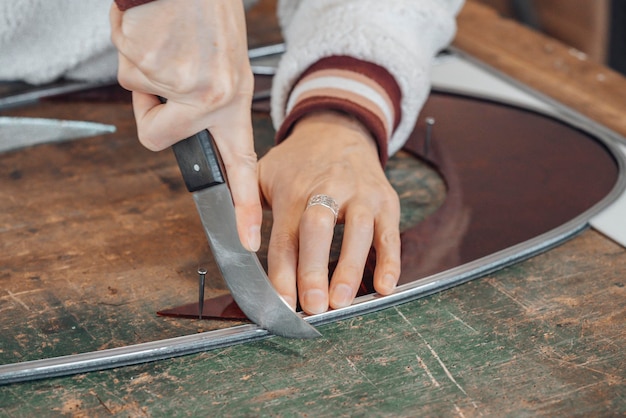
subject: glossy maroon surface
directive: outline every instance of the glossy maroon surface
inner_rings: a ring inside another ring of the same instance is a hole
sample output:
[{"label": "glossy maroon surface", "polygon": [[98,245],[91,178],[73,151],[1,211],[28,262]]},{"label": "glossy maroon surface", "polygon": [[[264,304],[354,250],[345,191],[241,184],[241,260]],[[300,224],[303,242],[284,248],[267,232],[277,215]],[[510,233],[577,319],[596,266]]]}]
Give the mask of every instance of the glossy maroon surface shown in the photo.
[{"label": "glossy maroon surface", "polygon": [[[537,113],[498,103],[450,94],[433,93],[423,108],[415,129],[404,149],[422,158],[440,172],[447,185],[447,194],[444,204],[427,219],[402,233],[402,272],[400,283],[405,284],[473,261],[537,237],[574,219],[604,198],[612,189],[618,179],[618,165],[606,147],[594,137],[565,123]],[[371,283],[374,265],[372,253],[364,275],[360,295],[374,291]],[[428,155],[424,155],[425,117],[435,118]],[[168,314],[198,317],[193,304],[169,310]],[[219,316],[220,306],[229,306],[222,296],[213,311]],[[207,300],[204,307],[212,305],[212,300]]]}]

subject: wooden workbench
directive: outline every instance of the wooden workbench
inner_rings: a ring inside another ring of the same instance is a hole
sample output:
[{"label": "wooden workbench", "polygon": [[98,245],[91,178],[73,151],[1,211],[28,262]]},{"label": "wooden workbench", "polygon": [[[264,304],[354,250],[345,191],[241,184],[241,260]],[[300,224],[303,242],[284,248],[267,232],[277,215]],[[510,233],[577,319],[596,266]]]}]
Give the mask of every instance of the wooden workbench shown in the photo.
[{"label": "wooden workbench", "polygon": [[[311,341],[286,340],[278,338],[145,365],[0,387],[0,415],[13,416],[59,415],[90,416],[443,416],[612,416],[626,414],[626,365],[623,352],[626,342],[626,250],[589,229],[567,243],[527,261],[453,289],[403,305],[322,327],[323,338]],[[583,60],[566,47],[492,14],[489,10],[469,2],[459,17],[459,30],[455,45],[463,50],[626,136],[626,80],[609,70]],[[193,208],[186,203],[170,155],[142,154],[136,144],[112,141],[110,153],[90,158],[85,164],[106,164],[121,145],[150,162],[148,171],[132,171],[128,166],[120,167],[114,174],[138,185],[154,176],[162,186],[161,190],[143,191],[139,202],[118,201],[117,221],[121,229],[136,228],[138,240],[116,247],[111,232],[82,274],[95,277],[104,270],[103,282],[88,286],[76,284],[76,293],[103,293],[112,309],[132,305],[150,293],[167,304],[182,296],[166,292],[159,279],[183,279],[197,266],[181,263],[170,276],[163,278],[160,255],[150,253],[155,244],[145,242],[150,233],[136,217],[138,212],[161,216],[162,207],[149,207],[155,193],[168,194],[182,212],[170,212],[164,223],[177,223],[174,251],[188,252],[193,263],[207,256],[201,245],[203,237],[191,232],[195,227]],[[98,223],[106,220],[97,198],[99,191],[114,199],[121,190],[111,190],[106,178],[94,188],[75,178],[69,185],[93,196],[93,234],[84,238],[86,247],[95,246],[99,239]],[[127,317],[112,325],[103,317],[100,333],[110,332],[110,345],[129,336],[123,334],[139,328],[146,336],[163,326],[152,318]],[[70,270],[84,254],[59,242],[59,252],[43,259],[25,276],[34,283],[47,279],[46,264]],[[73,323],[50,322],[43,330],[51,343],[90,345],[89,330],[77,338],[69,330],[80,329],[80,317]],[[141,271],[147,283],[125,291],[119,276],[137,268],[136,253],[149,254],[151,264]],[[128,105],[111,106],[109,117],[117,123],[131,123]],[[13,292],[1,295],[5,304],[37,301],[37,292],[27,297]],[[36,202],[23,211],[42,218],[41,205],[61,204],[57,202]],[[63,300],[39,300],[43,305],[72,310],[71,303]],[[45,116],[54,115],[54,105],[42,104],[36,109]],[[2,341],[2,350],[17,350],[19,341]],[[12,247],[15,255],[27,261],[27,248]],[[81,167],[65,167],[59,175],[69,176]],[[23,230],[24,243],[39,231]],[[201,326],[197,324],[181,326],[187,332]],[[62,198],[71,199],[69,192],[59,188]],[[29,174],[13,172],[16,181]],[[29,114],[26,108],[11,114]],[[41,221],[42,228],[55,220]],[[58,312],[50,308],[43,316]],[[261,122],[256,129],[269,129]],[[77,224],[86,214],[77,214]],[[20,270],[14,265],[7,274]]]}]

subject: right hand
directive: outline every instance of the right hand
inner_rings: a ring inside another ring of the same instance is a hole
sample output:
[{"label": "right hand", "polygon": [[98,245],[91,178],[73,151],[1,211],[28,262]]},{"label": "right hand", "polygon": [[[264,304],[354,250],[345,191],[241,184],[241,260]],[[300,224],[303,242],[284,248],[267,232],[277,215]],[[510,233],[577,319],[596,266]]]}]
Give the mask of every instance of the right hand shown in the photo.
[{"label": "right hand", "polygon": [[[248,250],[255,251],[259,248],[262,213],[257,180],[257,159],[254,149],[250,111],[254,81],[247,54],[247,39],[244,8],[241,1],[225,0],[198,0],[181,2],[177,0],[158,0],[121,12],[114,2],[110,14],[112,40],[119,52],[118,80],[123,87],[133,92],[133,105],[140,142],[147,148],[154,151],[162,150],[204,129],[208,129],[214,138],[223,160],[235,206],[239,236],[242,243]],[[165,97],[168,102],[162,105],[157,96]]]}]

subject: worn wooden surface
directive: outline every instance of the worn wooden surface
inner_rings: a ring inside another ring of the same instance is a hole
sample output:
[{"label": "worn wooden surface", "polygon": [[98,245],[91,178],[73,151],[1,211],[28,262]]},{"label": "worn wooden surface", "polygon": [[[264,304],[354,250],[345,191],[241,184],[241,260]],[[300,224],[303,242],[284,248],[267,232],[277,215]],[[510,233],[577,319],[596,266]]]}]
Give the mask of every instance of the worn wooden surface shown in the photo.
[{"label": "worn wooden surface", "polygon": [[[154,312],[193,302],[197,296],[197,268],[202,266],[209,270],[206,298],[228,293],[214,264],[191,196],[185,188],[172,152],[151,153],[138,144],[130,105],[127,101],[99,103],[73,100],[48,102],[3,113],[17,116],[92,119],[117,125],[117,132],[65,143],[43,145],[0,155],[0,274],[0,311],[4,317],[0,327],[3,364],[116,347],[238,325],[228,321],[193,321],[156,317]],[[414,225],[438,208],[445,197],[445,187],[442,180],[434,171],[407,154],[402,154],[389,163],[388,172],[405,207],[402,225]],[[274,133],[268,115],[256,113],[253,118],[259,156],[272,145]],[[271,212],[267,211],[263,229],[263,242],[259,257],[265,257],[269,237]]]},{"label": "worn wooden surface", "polygon": [[[0,387],[0,416],[60,415],[77,416],[474,416],[612,416],[626,414],[626,366],[622,349],[626,346],[626,251],[593,231],[586,231],[575,239],[540,256],[462,286],[408,304],[322,327],[323,339],[309,341],[273,339],[177,359],[83,375]],[[458,46],[626,135],[624,121],[626,81],[608,70],[572,57],[567,48],[502,19],[470,3],[459,18]],[[132,216],[138,208],[159,217],[163,207],[151,207],[160,195],[181,200],[166,221],[181,224],[176,245],[189,247],[189,262],[171,270],[169,280],[192,281],[186,274],[207,256],[193,231],[195,215],[178,185],[178,173],[166,154],[143,153],[133,140],[112,141],[111,147],[127,147],[150,169],[139,172],[121,168],[115,173],[131,182],[149,181],[162,186],[158,191],[141,190],[138,200],[119,200],[119,227],[140,227],[135,243],[98,242],[99,191],[105,190],[111,200],[120,191],[107,188],[108,179],[102,179],[95,190],[80,189],[94,195],[93,212],[73,215],[73,219],[95,218],[92,234],[85,238],[88,245],[101,249],[96,260],[107,265],[105,276],[100,275],[98,262],[80,272],[101,279],[90,289],[75,283],[77,293],[102,292],[112,304],[141,306],[143,298],[177,298],[162,287],[163,263],[155,253],[153,266],[141,272],[147,280],[120,290],[120,275],[134,273],[133,251],[157,246],[151,231],[141,229],[142,222]],[[57,308],[40,311],[44,342],[52,344],[54,337],[72,349],[74,344],[94,344],[77,317],[75,324],[44,323],[60,309],[72,309],[71,294],[68,300],[41,301]],[[15,225],[0,225],[22,235],[23,241],[2,250],[28,259],[28,242],[56,221],[45,217],[45,205],[62,204],[34,198],[33,204],[25,207],[14,201],[14,208],[38,220],[41,229],[33,230]],[[98,337],[108,332],[112,341],[134,328],[147,335],[156,328],[152,319],[129,317],[110,324],[104,311]],[[59,251],[38,262],[55,264],[67,272],[80,258],[80,249],[67,249],[58,241]],[[38,268],[28,272],[29,263],[14,263],[15,258],[4,256],[2,267],[19,265],[28,287],[54,273]],[[20,302],[37,307],[13,292],[2,294],[3,307],[14,306],[11,321],[18,323]],[[29,355],[18,342],[3,338],[0,356]],[[71,178],[67,190],[58,190],[67,202],[83,180],[71,176],[72,167],[64,167],[61,174]],[[109,114],[116,124],[129,118],[120,114],[130,110],[117,105]],[[110,154],[90,158],[85,164],[106,164]],[[141,341],[141,334],[122,337]],[[23,170],[12,177],[29,176]],[[2,199],[11,199],[3,189]]]},{"label": "worn wooden surface", "polygon": [[275,339],[152,364],[0,388],[0,402],[7,416],[32,416],[38,413],[83,416],[240,416],[554,416],[607,416],[625,413],[624,361],[623,357],[625,296],[623,250],[594,233],[587,233],[565,245],[529,261],[465,285],[425,299],[321,328],[324,338],[313,341]]}]

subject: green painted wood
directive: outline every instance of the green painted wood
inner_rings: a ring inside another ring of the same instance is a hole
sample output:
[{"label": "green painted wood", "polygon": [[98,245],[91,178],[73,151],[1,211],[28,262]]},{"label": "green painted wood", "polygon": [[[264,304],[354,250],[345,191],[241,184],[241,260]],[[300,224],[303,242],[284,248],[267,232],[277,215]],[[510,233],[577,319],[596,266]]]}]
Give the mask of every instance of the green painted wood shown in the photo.
[{"label": "green painted wood", "polygon": [[309,341],[289,340],[278,338],[155,363],[69,377],[0,387],[0,405],[5,416],[26,417],[40,415],[111,416],[431,416],[616,416],[626,414],[626,364],[624,360],[626,307],[626,263],[623,250],[590,230],[557,249],[487,277],[411,303],[322,327],[323,339]]}]

